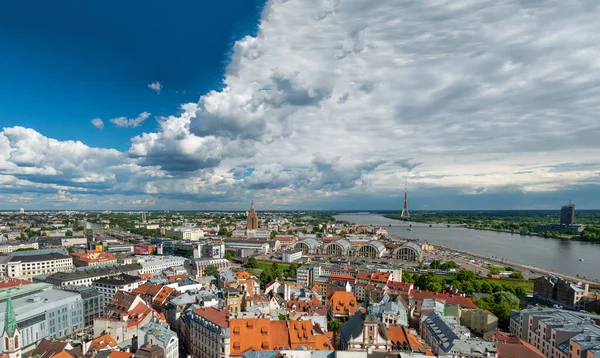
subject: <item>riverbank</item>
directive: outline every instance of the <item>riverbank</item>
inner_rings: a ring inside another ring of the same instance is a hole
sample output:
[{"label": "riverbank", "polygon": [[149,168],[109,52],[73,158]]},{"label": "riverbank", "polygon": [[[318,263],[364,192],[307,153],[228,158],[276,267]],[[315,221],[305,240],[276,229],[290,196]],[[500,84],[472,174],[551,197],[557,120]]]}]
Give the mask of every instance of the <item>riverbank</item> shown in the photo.
[{"label": "riverbank", "polygon": [[[529,232],[526,234],[512,230],[505,230],[489,228],[484,228],[472,227],[467,224],[453,223],[448,222],[444,223],[433,222],[423,221],[412,221],[413,222],[428,225],[446,225],[449,227],[463,227],[468,229],[486,231],[504,233],[513,235],[526,236],[534,236],[549,239],[569,240],[596,243],[593,241],[589,241],[581,240],[576,236],[571,236],[563,234],[559,236],[549,236],[541,234],[534,232]],[[383,215],[385,218],[398,221],[407,222],[412,222],[409,220],[407,220],[387,215]]]},{"label": "riverbank", "polygon": [[432,246],[455,252],[471,256],[475,258],[484,260],[504,266],[510,266],[518,269],[531,271],[532,272],[543,275],[548,275],[550,274],[570,281],[586,283],[590,285],[590,288],[600,289],[600,283],[593,281],[551,271],[528,265],[521,264],[507,260],[501,259],[496,258],[491,256],[479,254],[442,245],[438,244],[435,244]]}]

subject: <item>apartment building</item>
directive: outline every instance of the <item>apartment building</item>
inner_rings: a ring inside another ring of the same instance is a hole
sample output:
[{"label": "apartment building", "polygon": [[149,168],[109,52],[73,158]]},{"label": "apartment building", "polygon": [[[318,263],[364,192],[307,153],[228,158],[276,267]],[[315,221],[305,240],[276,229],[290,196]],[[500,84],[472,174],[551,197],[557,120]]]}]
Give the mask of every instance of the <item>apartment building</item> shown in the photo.
[{"label": "apartment building", "polygon": [[188,353],[195,357],[228,358],[230,355],[230,330],[229,325],[228,310],[219,310],[211,307],[205,308],[197,308],[187,311],[181,315],[181,322],[179,335],[183,338],[185,347]]},{"label": "apartment building", "polygon": [[186,259],[182,257],[174,256],[153,256],[149,255],[144,257],[144,262],[140,262],[141,268],[139,272],[141,274],[151,273],[149,274],[160,274],[165,270],[170,269],[176,267],[181,267],[185,265]]},{"label": "apartment building", "polygon": [[13,278],[30,279],[35,276],[45,274],[51,274],[57,272],[69,271],[73,269],[73,260],[70,256],[58,253],[47,253],[45,254],[40,254],[21,256],[13,256],[8,260],[0,263],[0,269],[3,269],[4,275],[6,277]]},{"label": "apartment building", "polygon": [[142,283],[146,280],[140,277],[123,274],[118,276],[107,278],[102,278],[97,280],[93,282],[93,287],[97,289],[103,296],[104,302],[109,302],[114,296],[118,291],[123,291],[130,292],[138,287]]},{"label": "apartment building", "polygon": [[523,309],[520,313],[515,311],[511,314],[510,327],[511,333],[529,343],[538,349],[548,358],[600,358],[600,327],[594,321],[600,320],[600,316],[589,315],[555,308],[536,308]]},{"label": "apartment building", "polygon": [[589,285],[578,282],[571,282],[552,275],[541,277],[539,277],[534,280],[534,297],[549,303],[558,304],[568,309],[577,310],[581,310],[585,309],[586,303],[585,297],[589,295]]},{"label": "apartment building", "polygon": [[98,267],[88,267],[76,269],[70,272],[57,272],[46,277],[45,282],[49,283],[55,286],[91,286],[93,282],[99,279],[123,274],[136,275],[141,268],[141,264],[126,264],[122,265],[117,265]]}]

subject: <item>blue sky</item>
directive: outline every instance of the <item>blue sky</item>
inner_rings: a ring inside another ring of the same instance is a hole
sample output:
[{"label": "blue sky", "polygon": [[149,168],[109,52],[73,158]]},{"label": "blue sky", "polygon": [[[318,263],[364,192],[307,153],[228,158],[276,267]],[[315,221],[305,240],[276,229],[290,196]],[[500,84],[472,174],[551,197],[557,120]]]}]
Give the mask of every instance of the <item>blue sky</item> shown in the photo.
[{"label": "blue sky", "polygon": [[[152,0],[143,2],[115,1],[37,1],[33,12],[31,2],[18,1],[4,2],[0,5],[0,94],[3,104],[0,108],[0,125],[5,126],[19,125],[34,128],[46,136],[62,140],[80,140],[91,146],[126,150],[129,146],[129,138],[138,132],[156,130],[156,121],[147,120],[138,128],[126,130],[109,125],[100,133],[90,126],[90,119],[98,117],[106,120],[123,116],[132,118],[145,111],[155,116],[168,115],[176,112],[181,103],[197,101],[201,94],[219,88],[234,41],[255,33],[264,1],[259,0],[187,1],[169,2]],[[146,86],[158,80],[163,86],[160,96]]]},{"label": "blue sky", "polygon": [[0,209],[155,209],[210,210],[245,209],[252,198],[259,209],[401,209],[405,178],[408,178],[410,209],[555,209],[572,199],[578,208],[600,208],[600,73],[597,60],[600,56],[600,4],[593,0],[566,0],[555,3],[487,0],[451,2],[296,0],[226,0],[222,1],[132,2],[110,1],[0,2]]}]

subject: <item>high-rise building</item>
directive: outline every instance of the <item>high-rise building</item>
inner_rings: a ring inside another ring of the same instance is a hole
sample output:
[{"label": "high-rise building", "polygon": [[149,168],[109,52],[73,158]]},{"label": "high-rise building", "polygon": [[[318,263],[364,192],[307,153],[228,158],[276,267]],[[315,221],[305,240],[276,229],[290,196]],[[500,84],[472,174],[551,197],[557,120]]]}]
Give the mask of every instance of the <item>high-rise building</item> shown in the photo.
[{"label": "high-rise building", "polygon": [[253,200],[251,204],[250,211],[248,212],[247,221],[247,230],[257,230],[258,228],[258,218],[253,205]]},{"label": "high-rise building", "polygon": [[562,206],[561,210],[560,223],[562,225],[574,225],[575,223],[575,206],[574,204],[570,204],[568,205]]}]

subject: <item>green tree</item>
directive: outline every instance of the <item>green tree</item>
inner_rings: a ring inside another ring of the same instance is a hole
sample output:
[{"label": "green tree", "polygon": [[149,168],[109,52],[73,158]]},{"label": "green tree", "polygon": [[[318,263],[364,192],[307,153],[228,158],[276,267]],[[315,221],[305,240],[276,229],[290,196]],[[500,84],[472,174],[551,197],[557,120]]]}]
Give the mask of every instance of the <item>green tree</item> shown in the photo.
[{"label": "green tree", "polygon": [[328,321],[328,329],[333,332],[333,338],[334,348],[338,347],[339,346],[338,342],[339,338],[339,330],[342,324],[342,322],[337,320],[332,320]]},{"label": "green tree", "polygon": [[517,310],[519,307],[519,299],[513,294],[509,292],[505,292],[501,291],[478,299],[474,303],[480,308],[488,310],[498,317],[499,327],[507,329],[510,321],[510,314],[511,310]]},{"label": "green tree", "polygon": [[470,281],[476,279],[476,275],[472,271],[466,270],[460,270],[457,274],[457,280],[462,282],[463,281]]},{"label": "green tree", "polygon": [[449,261],[441,265],[441,269],[445,270],[450,269],[456,269],[457,267],[457,266],[456,262],[452,261]]},{"label": "green tree", "polygon": [[273,231],[272,230],[270,234],[270,238],[271,240],[275,239],[276,235],[277,237],[278,232],[274,230]]},{"label": "green tree", "polygon": [[225,253],[224,258],[228,260],[230,260],[234,257],[232,253],[228,251],[228,252]]},{"label": "green tree", "polygon": [[71,230],[67,230],[65,233],[65,236],[73,236],[73,232]]},{"label": "green tree", "polygon": [[297,274],[297,268],[298,268],[296,264],[294,263],[292,263],[288,268],[286,271],[287,275],[287,277],[292,278],[296,278]]},{"label": "green tree", "polygon": [[526,289],[522,286],[518,286],[516,287],[515,288],[515,295],[519,297],[523,297],[527,295],[527,293]]},{"label": "green tree", "polygon": [[246,268],[258,268],[258,263],[256,259],[252,256],[247,261],[245,265]]},{"label": "green tree", "polygon": [[216,266],[210,265],[204,269],[204,276],[215,276],[218,272],[218,270]]},{"label": "green tree", "polygon": [[512,279],[518,279],[523,280],[524,278],[523,274],[522,273],[517,271],[513,271],[510,275],[509,277]]},{"label": "green tree", "polygon": [[441,269],[441,264],[440,260],[436,259],[434,259],[430,264],[430,268],[433,269]]}]

